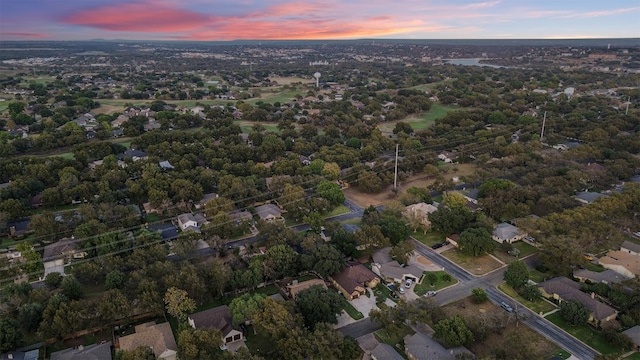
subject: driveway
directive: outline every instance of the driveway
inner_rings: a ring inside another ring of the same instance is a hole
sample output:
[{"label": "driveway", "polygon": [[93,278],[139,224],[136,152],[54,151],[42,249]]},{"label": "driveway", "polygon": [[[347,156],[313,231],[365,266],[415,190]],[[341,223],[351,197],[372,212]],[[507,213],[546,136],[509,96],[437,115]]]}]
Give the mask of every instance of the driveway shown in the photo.
[{"label": "driveway", "polygon": [[435,264],[430,260],[423,256],[414,252],[414,255],[409,259],[409,263],[410,265],[414,265],[418,267],[424,271],[439,271],[443,268]]},{"label": "driveway", "polygon": [[[369,315],[369,312],[374,309],[379,310],[376,304],[376,299],[374,294],[371,289],[367,288],[367,292],[368,292],[370,296],[363,295],[356,299],[350,301],[351,305],[356,309],[363,314],[366,319]],[[338,317],[338,324],[334,327],[339,328],[357,321],[352,318],[343,310],[341,314]]]}]

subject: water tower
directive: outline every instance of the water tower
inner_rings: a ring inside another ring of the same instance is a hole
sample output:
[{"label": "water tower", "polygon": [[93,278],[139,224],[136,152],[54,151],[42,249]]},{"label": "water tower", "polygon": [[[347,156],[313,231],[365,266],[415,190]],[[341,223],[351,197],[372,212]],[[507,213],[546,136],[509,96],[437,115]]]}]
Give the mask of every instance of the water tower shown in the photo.
[{"label": "water tower", "polygon": [[313,75],[316,80],[316,86],[318,89],[319,85],[319,79],[321,75],[321,73],[317,72],[315,72],[314,75]]}]

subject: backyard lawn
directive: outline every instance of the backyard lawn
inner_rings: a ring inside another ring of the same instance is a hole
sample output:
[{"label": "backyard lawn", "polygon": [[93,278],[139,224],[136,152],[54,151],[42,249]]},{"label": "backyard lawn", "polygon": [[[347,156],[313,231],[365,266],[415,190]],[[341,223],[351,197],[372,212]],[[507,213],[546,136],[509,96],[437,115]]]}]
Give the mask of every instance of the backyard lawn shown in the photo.
[{"label": "backyard lawn", "polygon": [[514,261],[536,253],[538,249],[524,242],[520,241],[512,244],[514,248],[518,250],[519,252],[517,256],[504,252],[499,249],[496,249],[493,254],[502,261],[508,264]]},{"label": "backyard lawn", "polygon": [[599,331],[587,325],[574,326],[567,323],[562,317],[559,312],[547,315],[546,319],[563,329],[586,344],[603,354],[614,354],[623,352],[618,348],[610,344]]},{"label": "backyard lawn", "polygon": [[253,325],[249,325],[247,328],[245,344],[252,354],[257,355],[271,354],[274,350],[274,347],[272,342],[264,333],[258,332],[254,334],[254,330]]},{"label": "backyard lawn", "polygon": [[497,288],[507,295],[525,306],[535,312],[539,314],[544,314],[553,310],[557,308],[551,304],[543,299],[533,302],[527,300],[521,296],[511,287],[505,283],[501,284]]},{"label": "backyard lawn", "polygon": [[[424,278],[421,284],[416,284],[414,287],[414,292],[420,296],[424,295],[427,291],[434,290],[439,290],[457,283],[459,281],[453,277],[449,275],[449,280],[445,281],[443,278],[446,273],[445,271],[427,272],[426,270],[424,273]],[[429,282],[427,275],[430,273],[434,273],[437,277],[437,279],[433,286]]]},{"label": "backyard lawn", "polygon": [[425,245],[430,247],[437,243],[441,243],[445,241],[445,237],[442,235],[434,231],[429,231],[425,234],[423,231],[412,232],[411,236]]},{"label": "backyard lawn", "polygon": [[[406,325],[402,324],[399,331],[392,333],[388,333],[385,329],[381,329],[375,332],[374,333],[375,337],[380,341],[389,345],[390,345],[404,357],[406,358],[403,352],[398,350],[397,344],[403,344],[403,338],[407,335],[412,335],[416,333]],[[402,350],[405,347],[401,346]]]}]

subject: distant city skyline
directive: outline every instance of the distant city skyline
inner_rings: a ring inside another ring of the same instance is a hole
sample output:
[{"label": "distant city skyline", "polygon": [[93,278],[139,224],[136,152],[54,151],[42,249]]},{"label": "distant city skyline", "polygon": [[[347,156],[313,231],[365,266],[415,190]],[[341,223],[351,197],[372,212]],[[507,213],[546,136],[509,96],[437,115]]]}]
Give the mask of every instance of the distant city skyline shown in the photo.
[{"label": "distant city skyline", "polygon": [[213,41],[236,40],[298,40],[378,38],[385,39],[562,39],[585,38],[640,38],[640,0],[603,1],[599,0],[575,1],[540,0],[536,1],[472,1],[466,0],[444,1],[406,0],[322,0],[318,1],[282,0],[53,0],[0,0],[0,41],[23,40],[78,40],[99,39],[148,40],[192,40]]}]

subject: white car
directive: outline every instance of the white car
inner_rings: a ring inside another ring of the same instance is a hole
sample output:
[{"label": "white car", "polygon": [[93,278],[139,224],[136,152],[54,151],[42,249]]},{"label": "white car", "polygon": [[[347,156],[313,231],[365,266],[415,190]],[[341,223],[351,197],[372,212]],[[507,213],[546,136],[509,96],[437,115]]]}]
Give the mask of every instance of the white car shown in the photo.
[{"label": "white car", "polygon": [[437,293],[437,291],[429,290],[431,291],[427,291],[425,295],[427,297],[431,296],[435,296]]},{"label": "white car", "polygon": [[410,288],[413,282],[413,280],[411,279],[407,279],[406,283],[405,281],[405,286],[406,288]]}]

